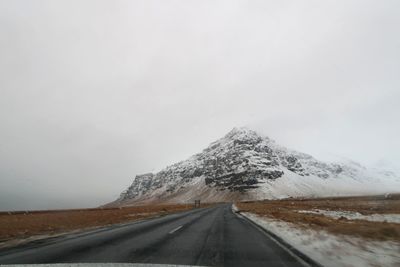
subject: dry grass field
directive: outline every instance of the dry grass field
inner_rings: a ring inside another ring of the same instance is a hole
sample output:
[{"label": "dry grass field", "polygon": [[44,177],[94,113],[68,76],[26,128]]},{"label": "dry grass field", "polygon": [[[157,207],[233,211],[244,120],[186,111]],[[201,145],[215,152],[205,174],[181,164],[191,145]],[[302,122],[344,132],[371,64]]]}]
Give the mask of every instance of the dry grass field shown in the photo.
[{"label": "dry grass field", "polygon": [[400,222],[398,221],[400,217],[400,195],[392,195],[388,196],[350,197],[327,198],[315,199],[291,199],[264,201],[246,202],[236,203],[236,205],[241,212],[249,212],[296,224],[301,227],[310,228],[317,230],[324,230],[334,234],[339,234],[362,237],[372,240],[386,241],[390,240],[395,241],[400,241]]},{"label": "dry grass field", "polygon": [[186,210],[193,208],[193,205],[179,204],[169,205],[159,205],[137,206],[119,208],[95,209],[58,210],[48,211],[11,212],[0,212],[0,244],[9,240],[26,238],[37,235],[52,235],[65,232],[82,229],[102,226],[132,221],[140,219],[153,217]]}]

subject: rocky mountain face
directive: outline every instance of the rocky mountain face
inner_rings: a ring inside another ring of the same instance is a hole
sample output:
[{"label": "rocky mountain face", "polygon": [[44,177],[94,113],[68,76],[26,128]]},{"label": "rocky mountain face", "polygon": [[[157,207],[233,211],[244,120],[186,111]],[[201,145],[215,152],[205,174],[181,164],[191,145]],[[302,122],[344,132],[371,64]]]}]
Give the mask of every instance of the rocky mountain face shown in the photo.
[{"label": "rocky mountain face", "polygon": [[186,160],[167,167],[156,174],[150,173],[136,176],[132,184],[113,204],[118,205],[160,201],[167,202],[174,202],[191,201],[198,198],[208,201],[245,200],[288,197],[293,196],[316,196],[373,193],[379,191],[373,184],[378,183],[381,191],[385,192],[390,189],[391,183],[400,183],[397,177],[389,177],[390,183],[383,182],[388,187],[382,186],[382,179],[383,174],[372,174],[365,168],[355,162],[335,163],[328,163],[317,160],[309,155],[291,150],[279,145],[274,141],[246,128],[235,128],[224,137],[212,143],[200,153],[193,156]]}]

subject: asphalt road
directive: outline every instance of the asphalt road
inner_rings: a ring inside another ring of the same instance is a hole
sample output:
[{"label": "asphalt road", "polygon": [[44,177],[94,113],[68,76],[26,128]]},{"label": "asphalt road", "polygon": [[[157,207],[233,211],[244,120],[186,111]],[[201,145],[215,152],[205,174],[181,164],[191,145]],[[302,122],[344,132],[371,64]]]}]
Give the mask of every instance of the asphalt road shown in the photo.
[{"label": "asphalt road", "polygon": [[246,220],[238,216],[231,211],[231,205],[221,205],[216,207],[194,210],[129,224],[122,226],[115,226],[89,232],[35,242],[16,248],[0,251],[0,264],[41,263],[97,263],[102,262],[131,263],[154,263],[211,266],[304,266],[299,259],[283,248]]}]

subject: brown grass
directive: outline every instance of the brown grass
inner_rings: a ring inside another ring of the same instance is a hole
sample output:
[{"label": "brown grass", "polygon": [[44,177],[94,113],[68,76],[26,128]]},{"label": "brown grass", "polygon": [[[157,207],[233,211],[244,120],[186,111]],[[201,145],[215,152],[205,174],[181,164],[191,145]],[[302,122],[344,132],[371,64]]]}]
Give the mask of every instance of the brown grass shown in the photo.
[{"label": "brown grass", "polygon": [[322,199],[290,199],[269,201],[247,202],[242,202],[236,204],[240,211],[255,213],[262,216],[268,216],[280,220],[296,224],[301,227],[323,230],[336,234],[355,236],[381,241],[388,240],[400,241],[400,224],[383,222],[374,222],[363,220],[348,220],[344,217],[337,219],[325,216],[321,214],[298,213],[299,210],[311,210],[315,209],[341,211],[351,211],[358,212],[365,215],[376,213],[381,214],[400,214],[400,195],[394,195],[389,198],[379,197],[381,196],[367,197],[326,198]]},{"label": "brown grass", "polygon": [[95,209],[62,210],[44,211],[16,212],[0,212],[0,243],[12,239],[20,239],[30,237],[36,235],[53,235],[58,233],[81,229],[101,226],[132,221],[186,210],[193,208],[193,205],[177,204],[159,205],[137,206],[119,208]]}]

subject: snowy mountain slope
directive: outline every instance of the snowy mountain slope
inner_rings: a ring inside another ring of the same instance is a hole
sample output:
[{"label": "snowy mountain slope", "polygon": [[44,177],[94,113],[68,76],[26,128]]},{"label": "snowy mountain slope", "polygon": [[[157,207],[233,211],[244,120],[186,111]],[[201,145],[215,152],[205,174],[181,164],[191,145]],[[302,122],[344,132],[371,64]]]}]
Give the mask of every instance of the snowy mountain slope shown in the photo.
[{"label": "snowy mountain slope", "polygon": [[400,191],[400,178],[391,172],[385,172],[368,169],[354,162],[329,163],[320,161],[309,155],[285,148],[267,137],[262,136],[251,130],[244,128],[235,128],[224,137],[212,143],[200,153],[195,155],[184,161],[169,166],[155,174],[150,173],[136,176],[132,184],[112,205],[127,205],[148,202],[185,202],[200,198],[204,201],[221,201],[265,199],[304,196],[324,196],[383,193],[396,191]]}]

